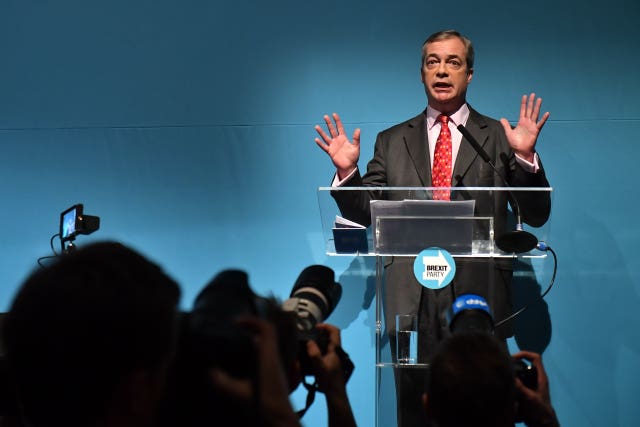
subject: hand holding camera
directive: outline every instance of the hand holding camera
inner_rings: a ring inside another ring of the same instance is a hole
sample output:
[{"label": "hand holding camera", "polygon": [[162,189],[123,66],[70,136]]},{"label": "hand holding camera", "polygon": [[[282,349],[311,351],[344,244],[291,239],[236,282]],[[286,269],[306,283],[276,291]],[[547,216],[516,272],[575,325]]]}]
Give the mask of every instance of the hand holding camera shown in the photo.
[{"label": "hand holding camera", "polygon": [[326,347],[324,352],[320,344],[314,340],[307,341],[306,346],[307,355],[310,362],[310,373],[314,375],[318,384],[319,391],[328,394],[335,392],[344,392],[346,384],[346,380],[344,376],[343,363],[336,351],[341,346],[340,330],[333,325],[321,323],[316,325],[316,329],[322,332],[321,335],[327,337]]},{"label": "hand holding camera", "polygon": [[[258,357],[258,381],[254,382],[248,379],[241,379],[235,378],[219,367],[214,367],[209,370],[209,376],[214,387],[248,404],[256,399],[261,402],[262,415],[269,421],[270,425],[289,426],[300,426],[299,421],[289,403],[289,389],[287,379],[281,363],[281,359],[277,345],[277,332],[273,324],[266,320],[253,316],[244,316],[235,322],[236,326],[251,332]],[[253,389],[257,385],[259,389]]]},{"label": "hand holding camera", "polygon": [[310,363],[310,373],[315,377],[318,390],[323,393],[326,397],[330,426],[355,427],[356,423],[349,402],[346,387],[346,383],[353,369],[353,364],[341,346],[340,329],[330,324],[321,323],[314,326],[320,338],[306,341],[307,357]]},{"label": "hand holding camera", "polygon": [[518,395],[517,422],[524,422],[528,425],[533,426],[559,426],[557,418],[551,402],[548,378],[543,365],[540,354],[526,351],[521,351],[513,355],[513,358],[517,360],[529,360],[535,369],[537,386],[536,388],[531,388],[524,384],[517,374],[516,377],[516,387]]}]

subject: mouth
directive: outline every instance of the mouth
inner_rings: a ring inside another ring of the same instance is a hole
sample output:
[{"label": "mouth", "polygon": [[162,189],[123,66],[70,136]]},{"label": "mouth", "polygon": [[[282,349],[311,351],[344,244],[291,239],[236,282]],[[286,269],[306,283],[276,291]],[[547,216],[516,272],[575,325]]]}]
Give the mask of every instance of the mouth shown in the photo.
[{"label": "mouth", "polygon": [[452,86],[450,83],[442,82],[437,82],[433,84],[433,88],[437,91],[442,90],[448,90],[453,87]]}]

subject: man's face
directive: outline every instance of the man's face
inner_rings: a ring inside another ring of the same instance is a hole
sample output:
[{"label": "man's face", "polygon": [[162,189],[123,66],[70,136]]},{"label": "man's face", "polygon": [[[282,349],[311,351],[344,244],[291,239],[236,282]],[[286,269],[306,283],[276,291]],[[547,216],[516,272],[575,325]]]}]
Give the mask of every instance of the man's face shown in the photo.
[{"label": "man's face", "polygon": [[423,48],[424,60],[421,71],[421,77],[430,106],[443,113],[454,113],[466,100],[466,90],[472,78],[473,70],[467,68],[465,46],[459,38],[451,38],[426,44]]}]

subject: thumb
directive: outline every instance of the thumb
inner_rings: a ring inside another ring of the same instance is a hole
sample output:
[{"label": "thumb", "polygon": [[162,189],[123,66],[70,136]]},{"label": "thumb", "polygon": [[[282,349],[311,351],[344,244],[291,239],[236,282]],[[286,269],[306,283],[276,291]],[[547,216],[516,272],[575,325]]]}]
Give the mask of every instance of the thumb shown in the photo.
[{"label": "thumb", "polygon": [[507,134],[512,131],[511,125],[510,124],[507,119],[501,117],[500,122],[502,125],[506,134]]}]

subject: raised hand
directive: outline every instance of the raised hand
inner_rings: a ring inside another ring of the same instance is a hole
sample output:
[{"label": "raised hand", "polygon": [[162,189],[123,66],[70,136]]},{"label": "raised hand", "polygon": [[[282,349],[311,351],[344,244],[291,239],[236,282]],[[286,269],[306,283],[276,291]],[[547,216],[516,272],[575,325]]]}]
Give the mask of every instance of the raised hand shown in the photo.
[{"label": "raised hand", "polygon": [[329,116],[325,114],[324,118],[329,134],[327,134],[318,124],[314,127],[321,138],[315,138],[316,144],[324,151],[328,154],[337,170],[338,178],[342,179],[354,170],[357,166],[360,154],[360,129],[356,129],[353,134],[352,141],[349,140],[345,133],[343,125],[338,114],[333,112],[334,124]]},{"label": "raised hand", "polygon": [[535,97],[535,93],[531,93],[528,98],[524,94],[521,101],[519,121],[513,130],[508,122],[505,118],[499,119],[503,126],[508,141],[514,152],[527,161],[532,162],[534,157],[536,141],[539,134],[551,113],[545,112],[539,120],[540,109],[543,99]]}]

